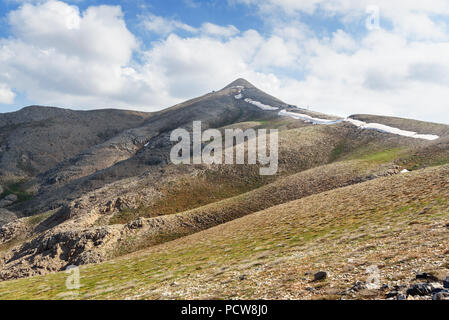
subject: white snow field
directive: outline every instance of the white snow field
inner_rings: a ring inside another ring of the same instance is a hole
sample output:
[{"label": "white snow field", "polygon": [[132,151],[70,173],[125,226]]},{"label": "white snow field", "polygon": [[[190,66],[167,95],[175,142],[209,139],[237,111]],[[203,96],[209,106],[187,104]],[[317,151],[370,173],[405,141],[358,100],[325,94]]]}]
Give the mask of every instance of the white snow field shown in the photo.
[{"label": "white snow field", "polygon": [[435,140],[439,138],[439,136],[430,134],[419,134],[415,132],[411,131],[402,130],[397,128],[381,124],[375,123],[365,123],[365,122],[349,118],[345,119],[345,121],[349,122],[358,127],[364,129],[369,129],[398,135],[418,139],[430,140]]},{"label": "white snow field", "polygon": [[[418,139],[422,139],[431,141],[434,140],[439,139],[439,136],[431,134],[419,134],[416,132],[404,130],[397,128],[377,123],[368,123],[350,118],[351,117],[334,120],[315,118],[305,114],[294,112],[289,112],[284,110],[280,110],[278,115],[285,116],[315,124],[322,125],[330,125],[344,122],[348,122],[357,127],[362,129],[371,130],[403,136]],[[249,98],[245,98],[244,101],[253,105],[263,110],[269,111],[278,110],[279,108],[264,104],[258,101],[253,100]],[[234,86],[230,88],[238,89],[238,94],[233,97],[238,100],[243,98],[244,86]]]},{"label": "white snow field", "polygon": [[276,110],[280,109],[279,108],[270,106],[271,105],[266,105],[258,101],[253,100],[248,98],[245,98],[244,101],[253,105],[254,105],[259,108],[263,110],[271,111]]},{"label": "white snow field", "polygon": [[350,118],[349,117],[344,119],[332,120],[316,118],[307,115],[294,112],[288,112],[284,110],[279,111],[279,115],[287,116],[315,124],[320,124],[329,125],[338,123],[343,122],[348,122],[357,127],[362,129],[371,130],[376,130],[380,132],[388,133],[408,137],[418,139],[422,139],[431,141],[434,140],[439,139],[439,136],[431,134],[419,134],[415,132],[411,131],[402,130],[398,128],[393,127],[377,123],[368,123]]},{"label": "white snow field", "polygon": [[301,120],[315,124],[325,124],[327,125],[339,123],[344,121],[344,119],[334,120],[322,119],[318,118],[314,118],[308,115],[294,112],[288,112],[284,110],[279,111],[279,115],[282,115],[291,117],[295,119]]}]

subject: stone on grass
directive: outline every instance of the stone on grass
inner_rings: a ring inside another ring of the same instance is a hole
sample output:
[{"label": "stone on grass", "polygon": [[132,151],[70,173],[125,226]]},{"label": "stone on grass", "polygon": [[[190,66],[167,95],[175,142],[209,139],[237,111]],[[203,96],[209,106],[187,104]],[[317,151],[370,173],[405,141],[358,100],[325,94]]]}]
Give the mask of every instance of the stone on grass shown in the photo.
[{"label": "stone on grass", "polygon": [[325,280],[327,277],[327,273],[323,271],[320,271],[314,274],[314,281],[318,281]]}]

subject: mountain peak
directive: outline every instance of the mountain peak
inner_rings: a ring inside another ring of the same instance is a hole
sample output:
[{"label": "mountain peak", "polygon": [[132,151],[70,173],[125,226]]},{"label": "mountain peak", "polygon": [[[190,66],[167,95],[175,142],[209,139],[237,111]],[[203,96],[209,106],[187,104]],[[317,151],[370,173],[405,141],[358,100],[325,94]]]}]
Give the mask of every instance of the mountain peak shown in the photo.
[{"label": "mountain peak", "polygon": [[251,84],[251,83],[246,80],[242,78],[238,78],[227,86],[224,88],[227,88],[237,86],[242,86],[246,88],[255,88],[255,86]]}]

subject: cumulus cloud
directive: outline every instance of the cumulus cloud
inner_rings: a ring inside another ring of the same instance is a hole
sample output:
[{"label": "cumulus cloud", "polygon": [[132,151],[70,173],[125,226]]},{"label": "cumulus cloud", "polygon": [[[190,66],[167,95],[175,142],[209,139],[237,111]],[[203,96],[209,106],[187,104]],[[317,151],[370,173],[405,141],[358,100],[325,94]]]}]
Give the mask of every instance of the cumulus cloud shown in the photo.
[{"label": "cumulus cloud", "polygon": [[[159,87],[142,78],[137,68],[132,67],[132,55],[138,47],[136,38],[126,27],[120,7],[114,6],[100,6],[90,7],[83,12],[79,12],[78,8],[59,1],[49,1],[44,3],[32,4],[25,4],[7,16],[14,36],[0,41],[0,82],[6,82],[18,91],[26,93],[29,99],[38,103],[86,107],[105,107],[133,105],[144,105],[154,91]],[[156,103],[170,103],[174,99],[167,99],[161,92],[155,99]]]},{"label": "cumulus cloud", "polygon": [[0,103],[8,104],[13,103],[15,97],[15,93],[5,84],[4,83],[0,83]]},{"label": "cumulus cloud", "polygon": [[186,31],[192,33],[196,32],[195,28],[189,25],[185,24],[178,20],[166,18],[152,14],[148,14],[143,18],[142,23],[145,29],[151,32],[161,35],[167,35],[177,30],[181,30]]},{"label": "cumulus cloud", "polygon": [[239,33],[239,30],[234,25],[220,26],[212,23],[206,22],[202,24],[198,29],[194,27],[175,19],[167,18],[161,16],[157,16],[153,14],[148,14],[140,18],[142,21],[141,23],[146,31],[152,32],[161,36],[167,36],[172,33],[175,33],[179,31],[183,31],[191,34],[202,35],[206,35],[214,37],[230,37],[235,35]]},{"label": "cumulus cloud", "polygon": [[280,9],[287,13],[292,13],[301,12],[311,14],[321,11],[329,15],[339,15],[352,16],[365,14],[368,7],[374,5],[378,6],[383,14],[388,17],[395,17],[407,12],[420,12],[424,14],[449,14],[449,3],[444,0],[430,0],[426,1],[416,0],[378,0],[374,1],[370,0],[303,0],[299,1],[291,0],[228,0],[231,4],[239,3],[256,6],[265,13],[275,13],[273,10]]},{"label": "cumulus cloud", "polygon": [[225,37],[230,37],[235,35],[239,33],[239,31],[236,27],[232,25],[224,26],[219,26],[215,24],[209,23],[203,23],[199,31],[207,35]]},{"label": "cumulus cloud", "polygon": [[152,73],[156,73],[161,80],[167,87],[171,96],[181,99],[202,94],[206,91],[215,90],[234,80],[238,77],[245,77],[249,79],[264,79],[268,77],[253,70],[250,65],[251,59],[257,50],[263,43],[263,39],[258,32],[252,30],[225,40],[218,38],[212,38],[205,36],[182,38],[174,34],[170,35],[165,41],[158,42],[153,48],[146,53],[145,69]]},{"label": "cumulus cloud", "polygon": [[358,43],[356,49],[351,42],[350,51],[341,51],[333,45],[335,39],[340,36],[338,32],[334,34],[333,39],[310,40],[310,45],[314,54],[307,57],[307,77],[303,80],[287,79],[277,88],[272,90],[286,100],[313,107],[324,112],[346,115],[357,113],[370,113],[405,116],[436,121],[447,119],[447,104],[445,96],[449,89],[448,74],[449,64],[446,57],[449,53],[449,43],[441,42],[432,43],[416,41],[412,42],[406,41],[400,36],[383,30],[379,30],[368,35]]}]

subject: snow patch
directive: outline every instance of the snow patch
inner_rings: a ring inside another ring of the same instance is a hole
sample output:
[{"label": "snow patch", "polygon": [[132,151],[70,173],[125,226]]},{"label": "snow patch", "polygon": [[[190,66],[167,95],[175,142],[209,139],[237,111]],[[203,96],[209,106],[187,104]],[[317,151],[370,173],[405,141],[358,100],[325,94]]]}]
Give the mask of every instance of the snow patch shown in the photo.
[{"label": "snow patch", "polygon": [[233,86],[229,88],[232,89],[236,89],[238,90],[238,94],[233,97],[238,100],[239,100],[243,98],[243,94],[242,93],[244,89],[244,87],[242,86]]},{"label": "snow patch", "polygon": [[404,169],[400,172],[402,173],[406,173],[411,172],[409,170],[405,169]]},{"label": "snow patch", "polygon": [[348,117],[345,121],[349,122],[354,125],[360,128],[365,129],[378,130],[376,131],[388,133],[418,139],[430,140],[435,140],[440,137],[436,135],[426,134],[419,134],[415,132],[411,131],[402,130],[398,128],[376,123],[365,123],[365,122],[349,118]]},{"label": "snow patch", "polygon": [[348,122],[357,127],[362,129],[371,130],[376,130],[380,132],[388,133],[417,139],[429,140],[430,141],[434,140],[439,139],[439,136],[430,134],[419,134],[415,132],[411,131],[404,130],[397,128],[377,123],[368,123],[358,120],[350,118],[334,120],[315,118],[308,115],[294,112],[288,112],[284,110],[279,111],[279,115],[287,116],[304,121],[315,124],[331,125],[343,122]]},{"label": "snow patch", "polygon": [[254,105],[259,108],[263,110],[270,111],[274,110],[278,110],[280,108],[269,106],[271,105],[266,105],[258,101],[253,100],[248,98],[247,97],[244,101],[253,105]]},{"label": "snow patch", "polygon": [[344,121],[344,119],[334,120],[315,118],[308,115],[294,112],[288,112],[284,110],[279,111],[279,115],[282,115],[292,117],[292,118],[315,124],[324,124],[329,125],[338,123]]}]

